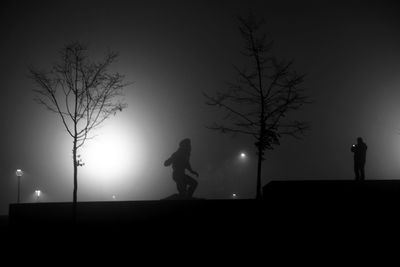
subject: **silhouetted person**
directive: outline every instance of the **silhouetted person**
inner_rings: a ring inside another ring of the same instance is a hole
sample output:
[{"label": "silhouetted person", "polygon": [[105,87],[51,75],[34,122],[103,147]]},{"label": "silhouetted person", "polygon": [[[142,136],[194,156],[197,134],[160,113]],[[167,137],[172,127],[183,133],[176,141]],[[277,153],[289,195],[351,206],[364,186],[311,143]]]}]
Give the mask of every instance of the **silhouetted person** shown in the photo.
[{"label": "silhouetted person", "polygon": [[185,198],[191,198],[198,184],[198,183],[195,179],[188,175],[186,175],[185,170],[187,170],[198,177],[200,175],[192,169],[190,163],[191,143],[190,139],[185,139],[180,142],[178,150],[171,155],[171,157],[164,162],[164,166],[169,166],[172,164],[173,173],[172,176],[177,185],[178,192],[180,197]]},{"label": "silhouetted person", "polygon": [[354,165],[355,179],[360,181],[365,180],[365,173],[364,169],[366,160],[366,156],[367,146],[363,141],[362,137],[358,137],[357,140],[357,144],[353,145],[352,144],[351,150],[354,154]]}]

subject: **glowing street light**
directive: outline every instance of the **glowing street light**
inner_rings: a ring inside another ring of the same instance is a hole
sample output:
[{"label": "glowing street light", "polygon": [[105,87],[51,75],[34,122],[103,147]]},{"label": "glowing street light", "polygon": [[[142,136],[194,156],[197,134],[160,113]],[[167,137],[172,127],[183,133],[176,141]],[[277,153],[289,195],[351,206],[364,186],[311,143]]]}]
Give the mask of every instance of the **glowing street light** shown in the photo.
[{"label": "glowing street light", "polygon": [[18,184],[17,199],[17,203],[20,203],[20,179],[23,174],[23,171],[21,169],[17,169],[16,171],[16,175],[18,179]]},{"label": "glowing street light", "polygon": [[112,199],[115,200],[116,200],[116,196],[114,195],[112,195]]},{"label": "glowing street light", "polygon": [[[240,173],[243,173],[244,170],[243,167],[248,164],[246,164],[248,160],[248,155],[243,151],[238,154],[237,163],[240,164]],[[235,190],[239,190],[239,178],[237,175],[234,181]],[[237,199],[237,193],[232,193],[231,195],[232,199]]]},{"label": "glowing street light", "polygon": [[41,190],[35,190],[35,193],[38,203],[41,195]]}]

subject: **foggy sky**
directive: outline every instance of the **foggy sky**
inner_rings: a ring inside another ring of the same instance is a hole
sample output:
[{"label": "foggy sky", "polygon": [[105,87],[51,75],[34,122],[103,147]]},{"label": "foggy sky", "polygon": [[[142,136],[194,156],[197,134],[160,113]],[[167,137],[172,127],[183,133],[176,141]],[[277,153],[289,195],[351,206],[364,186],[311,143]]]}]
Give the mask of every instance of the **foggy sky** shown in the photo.
[{"label": "foggy sky", "polygon": [[[72,197],[72,143],[58,118],[34,102],[33,83],[28,77],[28,66],[33,65],[41,69],[47,69],[59,59],[59,50],[68,43],[78,41],[85,43],[94,54],[99,54],[108,48],[119,53],[119,59],[112,69],[126,75],[126,79],[135,83],[124,90],[129,108],[107,121],[99,131],[99,138],[120,136],[132,165],[125,162],[113,177],[98,179],[90,165],[80,169],[78,200],[110,200],[112,195],[116,195],[118,200],[159,199],[175,192],[170,170],[161,164],[175,151],[180,140],[187,137],[193,139],[192,165],[200,174],[197,196],[211,198],[225,198],[235,191],[242,198],[253,197],[255,193],[256,156],[252,140],[237,136],[221,135],[205,128],[219,114],[205,105],[202,92],[211,93],[225,88],[225,82],[234,80],[233,62],[240,66],[242,41],[236,25],[235,15],[246,15],[250,11],[266,19],[266,32],[274,42],[274,53],[281,58],[295,59],[295,70],[307,74],[305,84],[308,94],[315,102],[294,115],[310,122],[311,127],[302,141],[284,137],[281,146],[267,153],[263,171],[263,185],[272,179],[353,179],[351,145],[361,135],[368,146],[366,173],[367,179],[398,179],[400,174],[400,34],[399,6],[393,1],[301,1],[235,1],[46,1],[22,2],[2,2],[1,17],[1,96],[0,213],[7,213],[8,204],[16,201],[16,185],[15,169],[22,168],[25,172],[22,181],[22,201],[34,201],[33,194],[36,188],[43,190],[43,201],[70,201]],[[242,151],[249,155],[245,162],[237,158]]]}]

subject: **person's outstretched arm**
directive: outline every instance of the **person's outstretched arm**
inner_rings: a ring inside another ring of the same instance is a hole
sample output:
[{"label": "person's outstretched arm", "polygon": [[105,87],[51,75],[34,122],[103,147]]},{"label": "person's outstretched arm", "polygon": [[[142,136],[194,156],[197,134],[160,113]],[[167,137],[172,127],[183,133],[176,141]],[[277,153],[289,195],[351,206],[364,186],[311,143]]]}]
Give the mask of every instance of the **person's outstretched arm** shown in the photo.
[{"label": "person's outstretched arm", "polygon": [[170,158],[169,158],[164,162],[164,166],[166,166],[166,167],[171,165],[173,161],[174,155],[176,154],[172,154]]}]

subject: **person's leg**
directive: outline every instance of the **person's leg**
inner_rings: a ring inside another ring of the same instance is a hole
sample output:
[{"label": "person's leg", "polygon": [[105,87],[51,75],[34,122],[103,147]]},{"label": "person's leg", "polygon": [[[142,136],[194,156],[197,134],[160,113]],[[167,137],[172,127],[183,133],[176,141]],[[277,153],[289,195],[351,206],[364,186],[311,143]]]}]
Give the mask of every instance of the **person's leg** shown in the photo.
[{"label": "person's leg", "polygon": [[360,163],[360,167],[359,165],[360,169],[360,176],[361,180],[365,180],[365,173],[364,166],[365,168],[365,163]]},{"label": "person's leg", "polygon": [[356,161],[354,161],[354,168],[355,176],[355,180],[359,180],[360,176],[359,174],[358,165]]},{"label": "person's leg", "polygon": [[185,180],[184,175],[173,174],[173,179],[176,183],[177,188],[179,196],[182,197],[186,197],[187,193],[186,184]]},{"label": "person's leg", "polygon": [[178,192],[180,197],[186,197],[187,193],[186,186],[186,184],[181,181],[176,181],[177,187]]},{"label": "person's leg", "polygon": [[198,185],[198,183],[195,179],[191,177],[186,175],[185,180],[185,181],[188,186],[187,193],[187,197],[191,198]]}]

